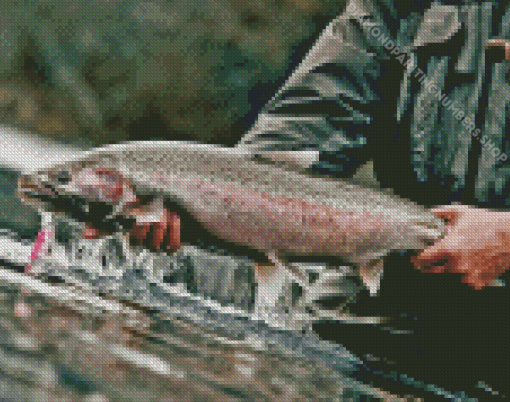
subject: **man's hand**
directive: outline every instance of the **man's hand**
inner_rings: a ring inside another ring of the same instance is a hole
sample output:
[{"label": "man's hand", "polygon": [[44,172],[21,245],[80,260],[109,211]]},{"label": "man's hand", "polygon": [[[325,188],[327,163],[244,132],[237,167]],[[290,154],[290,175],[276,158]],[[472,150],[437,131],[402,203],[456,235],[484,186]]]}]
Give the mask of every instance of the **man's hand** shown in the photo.
[{"label": "man's hand", "polygon": [[[99,168],[81,170],[73,179],[80,188],[86,191],[88,197],[101,199],[110,201],[113,205],[123,205],[122,213],[135,217],[137,222],[129,234],[130,242],[137,245],[144,245],[153,251],[165,250],[174,251],[180,248],[180,219],[177,214],[168,210],[164,207],[162,199],[154,199],[147,203],[143,203],[136,195],[134,189],[129,182],[123,178],[122,174],[114,170]],[[87,224],[83,233],[84,238],[95,239],[111,234]]]},{"label": "man's hand", "polygon": [[[136,201],[131,208],[127,211],[127,214],[136,217],[142,217],[141,222],[136,224],[134,228],[130,231],[129,236],[131,243],[138,245],[144,244],[152,251],[166,250],[171,252],[179,249],[181,245],[180,240],[180,217],[175,213],[170,211],[163,207],[161,220],[153,222],[148,221],[144,222],[143,216],[147,216],[147,206],[138,204]],[[108,234],[101,231],[89,225],[87,225],[83,235],[85,238],[92,239],[98,238]]]},{"label": "man's hand", "polygon": [[444,206],[431,210],[434,214],[448,221],[447,232],[444,238],[427,248],[419,255],[412,260],[417,268],[428,266],[432,268],[427,272],[443,272],[447,270],[451,272],[464,274],[462,282],[474,287],[479,290],[507,270],[510,265],[510,213],[493,211],[466,206]]}]

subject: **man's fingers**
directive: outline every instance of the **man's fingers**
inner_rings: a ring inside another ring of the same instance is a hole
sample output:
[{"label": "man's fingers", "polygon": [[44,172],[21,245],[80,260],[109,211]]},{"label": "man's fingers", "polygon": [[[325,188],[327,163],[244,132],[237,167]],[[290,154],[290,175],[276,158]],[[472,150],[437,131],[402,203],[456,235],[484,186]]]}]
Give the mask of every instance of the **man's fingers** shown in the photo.
[{"label": "man's fingers", "polygon": [[479,269],[475,271],[472,270],[467,272],[463,281],[471,286],[475,287],[476,289],[480,289],[486,286],[495,279],[503,273],[505,269],[499,266],[486,266],[483,270]]},{"label": "man's fingers", "polygon": [[[180,228],[180,217],[175,213],[165,209],[164,214],[163,221],[151,223],[147,222],[137,223],[134,228],[130,231],[129,236],[133,243],[140,245],[144,242],[150,249],[157,250],[165,249],[173,251],[177,250],[181,247]],[[97,239],[105,235],[102,231],[87,224],[83,233],[83,237],[89,239]],[[141,208],[135,207],[130,210],[130,214],[136,216]]]},{"label": "man's fingers", "polygon": [[154,223],[153,226],[153,236],[152,243],[151,245],[157,250],[159,250],[163,241],[164,236],[166,231],[169,230],[168,224],[165,222],[161,222],[163,223]]},{"label": "man's fingers", "polygon": [[180,217],[175,213],[165,210],[163,222],[147,223],[138,224],[136,228],[131,233],[132,239],[139,241],[144,241],[149,248],[153,250],[160,250],[164,249],[169,250],[175,250],[179,249],[181,245],[180,236]]},{"label": "man's fingers", "polygon": [[459,216],[462,212],[457,210],[442,208],[435,208],[431,210],[433,214],[447,221],[449,225],[454,225],[457,221]]},{"label": "man's fingers", "polygon": [[92,227],[88,225],[87,224],[83,232],[83,237],[86,239],[96,239],[100,237],[100,230]]},{"label": "man's fingers", "polygon": [[181,247],[180,228],[180,216],[173,212],[165,211],[166,216],[168,224],[168,232],[169,236],[168,237],[169,241],[168,242],[167,249],[172,250],[176,250]]},{"label": "man's fingers", "polygon": [[448,221],[452,225],[456,223],[461,214],[476,209],[472,206],[468,205],[442,205],[444,206],[439,206],[431,209],[430,211],[437,216]]},{"label": "man's fingers", "polygon": [[487,285],[488,281],[483,280],[479,274],[477,273],[473,274],[468,272],[462,279],[462,282],[467,284],[469,286],[473,287],[477,290],[480,290]]},{"label": "man's fingers", "polygon": [[452,272],[457,273],[463,274],[461,281],[469,286],[473,287],[478,290],[482,289],[488,282],[484,280],[480,265],[480,261],[476,261],[473,256],[465,253],[459,255],[456,259]]},{"label": "man's fingers", "polygon": [[147,235],[151,228],[151,225],[147,223],[141,223],[143,224],[138,224],[132,229],[130,233],[130,237],[135,240],[141,241],[145,239]]},{"label": "man's fingers", "polygon": [[449,249],[443,239],[437,243],[427,248],[423,251],[416,257],[412,258],[413,264],[418,268],[426,266],[433,266],[435,262],[445,259],[447,259],[450,255]]},{"label": "man's fingers", "polygon": [[446,267],[444,266],[432,266],[428,268],[421,270],[425,273],[443,273],[446,271]]}]

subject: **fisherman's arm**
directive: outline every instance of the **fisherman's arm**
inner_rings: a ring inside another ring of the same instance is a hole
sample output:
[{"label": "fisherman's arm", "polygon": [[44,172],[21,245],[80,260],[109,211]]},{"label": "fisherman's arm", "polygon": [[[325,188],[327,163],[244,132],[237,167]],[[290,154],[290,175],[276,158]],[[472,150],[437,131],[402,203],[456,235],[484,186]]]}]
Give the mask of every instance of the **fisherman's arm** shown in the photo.
[{"label": "fisherman's arm", "polygon": [[[377,78],[374,74],[377,58],[364,48],[365,44],[361,40],[363,33],[353,20],[342,16],[327,27],[301,64],[260,114],[253,128],[245,135],[237,146],[250,149],[264,158],[280,161],[302,168],[310,168],[315,172],[334,175],[338,177],[349,177],[364,163],[369,159],[366,134],[372,119],[371,115],[379,100],[376,86]],[[348,35],[339,36],[337,32],[338,24],[342,24],[342,31]]]}]

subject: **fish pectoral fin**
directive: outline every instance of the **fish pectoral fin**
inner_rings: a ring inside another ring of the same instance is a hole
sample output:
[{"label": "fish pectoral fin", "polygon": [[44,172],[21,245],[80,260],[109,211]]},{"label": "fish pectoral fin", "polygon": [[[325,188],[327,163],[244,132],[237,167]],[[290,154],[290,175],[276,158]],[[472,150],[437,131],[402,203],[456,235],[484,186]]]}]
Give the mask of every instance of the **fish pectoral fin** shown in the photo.
[{"label": "fish pectoral fin", "polygon": [[273,263],[278,270],[283,270],[289,274],[292,279],[305,289],[309,287],[309,282],[304,274],[297,269],[296,267],[284,260],[284,258],[278,255],[277,251],[272,251],[267,254],[268,259]]},{"label": "fish pectoral fin", "polygon": [[359,272],[365,286],[369,291],[371,296],[376,296],[379,290],[383,272],[384,264],[384,259],[379,259],[370,262],[366,264],[359,267]]},{"label": "fish pectoral fin", "polygon": [[141,224],[144,223],[158,223],[164,221],[164,207],[163,198],[157,197],[148,204],[141,207],[136,212],[130,211],[131,215],[135,216],[137,223]]}]

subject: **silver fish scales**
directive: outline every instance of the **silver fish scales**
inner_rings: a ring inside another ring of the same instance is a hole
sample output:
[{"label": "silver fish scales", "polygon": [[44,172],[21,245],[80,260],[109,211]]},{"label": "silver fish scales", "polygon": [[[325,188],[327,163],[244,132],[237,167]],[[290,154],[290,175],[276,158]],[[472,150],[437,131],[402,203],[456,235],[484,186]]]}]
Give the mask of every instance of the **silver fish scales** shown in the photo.
[{"label": "silver fish scales", "polygon": [[[422,249],[444,235],[444,222],[421,206],[378,190],[362,187],[345,180],[314,177],[304,172],[284,168],[259,161],[251,150],[240,148],[223,148],[204,144],[169,142],[137,142],[110,146],[89,151],[63,163],[58,163],[49,168],[22,176],[20,194],[49,194],[53,196],[73,195],[108,202],[112,201],[79,180],[85,170],[104,169],[116,172],[140,195],[160,196],[181,205],[209,232],[221,239],[255,249],[263,253],[280,269],[287,272],[304,288],[309,288],[303,273],[287,262],[287,257],[328,257],[339,258],[359,267],[361,276],[372,293],[377,291],[382,265],[382,258],[392,250]],[[114,214],[122,214],[123,201],[114,202]],[[67,179],[61,180],[63,172]]]}]

